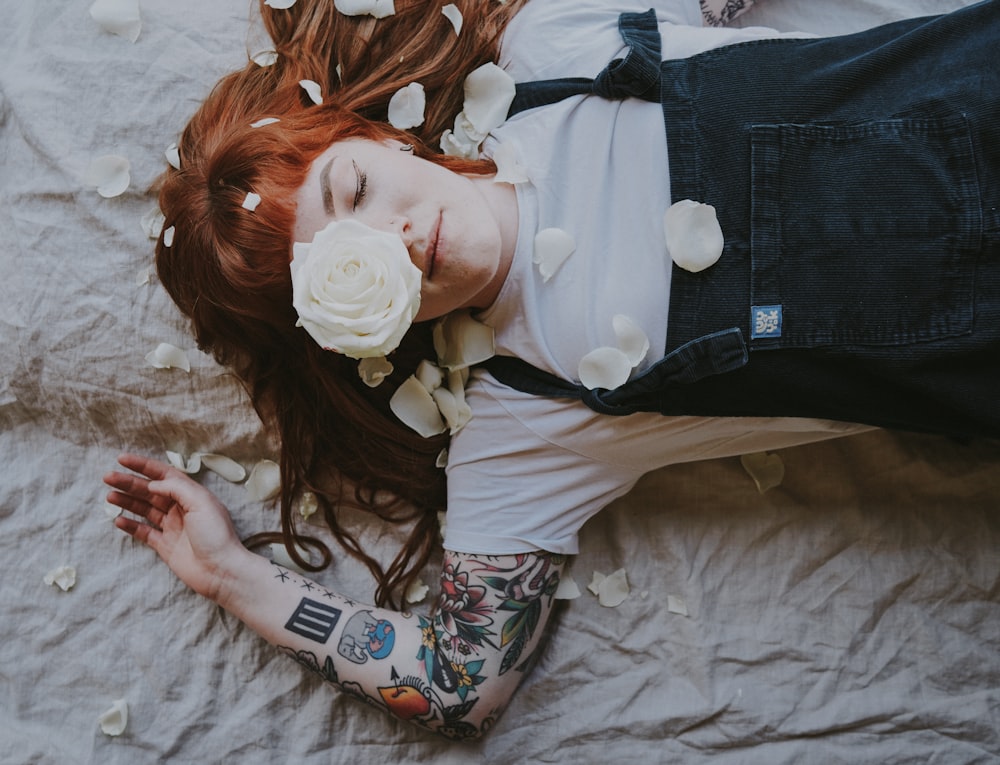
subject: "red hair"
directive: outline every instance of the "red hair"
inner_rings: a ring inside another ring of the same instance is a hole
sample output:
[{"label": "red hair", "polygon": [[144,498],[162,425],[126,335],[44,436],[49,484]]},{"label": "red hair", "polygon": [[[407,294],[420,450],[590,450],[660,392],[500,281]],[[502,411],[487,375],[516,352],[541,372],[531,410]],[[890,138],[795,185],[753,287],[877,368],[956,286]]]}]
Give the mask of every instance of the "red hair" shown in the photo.
[{"label": "red hair", "polygon": [[[475,0],[466,4],[466,24],[480,31],[456,36],[447,18],[431,18],[427,2],[396,0],[397,15],[371,25],[374,19],[343,17],[327,2],[299,0],[288,13],[262,6],[262,13],[280,56],[274,67],[250,66],[223,79],[191,120],[180,139],[180,170],[169,169],[160,181],[160,207],[175,235],[170,248],[158,241],[155,258],[160,279],[179,308],[191,319],[198,344],[238,374],[264,422],[276,428],[281,440],[281,536],[293,558],[315,571],[329,564],[330,552],[317,540],[297,534],[292,503],[305,491],[315,492],[328,525],[341,546],[368,566],[378,582],[376,602],[396,604],[395,594],[414,580],[434,549],[438,511],[445,509],[445,473],[434,464],[448,437],[421,438],[390,413],[387,399],[423,358],[434,358],[428,325],[415,324],[393,356],[394,374],[375,390],[361,382],[355,360],[322,350],[297,324],[291,296],[290,262],[297,192],[315,158],[335,142],[353,138],[413,143],[417,155],[461,173],[489,173],[493,163],[448,158],[429,149],[460,108],[461,84],[467,71],[495,56],[499,31],[515,9]],[[391,522],[414,524],[409,539],[390,566],[384,569],[339,522],[337,509],[346,504],[360,506]],[[379,118],[395,90],[413,80],[424,82],[429,104],[436,98],[441,102],[415,134],[406,133],[358,114]],[[306,78],[318,81],[327,97],[324,106],[312,106],[297,81]],[[293,550],[296,542],[320,550],[323,562],[312,565]],[[248,191],[262,197],[254,212],[242,207]],[[270,115],[280,120],[254,129],[251,123]],[[411,58],[403,80],[398,55]],[[335,78],[336,60],[342,64],[343,88]],[[461,58],[448,61],[441,51],[461,52]],[[275,536],[256,534],[252,544]],[[388,63],[372,67],[372,58]]]}]

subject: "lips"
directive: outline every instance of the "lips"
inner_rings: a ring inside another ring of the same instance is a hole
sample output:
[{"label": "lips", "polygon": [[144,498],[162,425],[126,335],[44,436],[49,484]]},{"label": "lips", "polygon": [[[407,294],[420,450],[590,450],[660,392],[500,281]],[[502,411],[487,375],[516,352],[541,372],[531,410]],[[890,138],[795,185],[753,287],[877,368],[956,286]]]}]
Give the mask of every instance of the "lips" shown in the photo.
[{"label": "lips", "polygon": [[427,279],[431,279],[434,272],[439,243],[440,233],[442,218],[440,212],[429,238],[430,242],[425,254],[425,275]]}]

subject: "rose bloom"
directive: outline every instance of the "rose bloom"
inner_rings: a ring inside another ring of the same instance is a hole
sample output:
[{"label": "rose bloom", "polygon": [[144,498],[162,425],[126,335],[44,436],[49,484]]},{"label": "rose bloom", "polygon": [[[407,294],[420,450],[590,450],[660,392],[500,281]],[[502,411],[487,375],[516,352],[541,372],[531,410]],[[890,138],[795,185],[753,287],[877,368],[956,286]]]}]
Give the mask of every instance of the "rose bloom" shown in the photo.
[{"label": "rose bloom", "polygon": [[386,355],[396,348],[416,315],[420,304],[421,271],[411,262],[406,246],[397,234],[374,230],[354,219],[332,222],[316,233],[311,243],[294,243],[291,265],[294,306],[299,316],[298,326],[302,326],[322,347],[358,359]]}]

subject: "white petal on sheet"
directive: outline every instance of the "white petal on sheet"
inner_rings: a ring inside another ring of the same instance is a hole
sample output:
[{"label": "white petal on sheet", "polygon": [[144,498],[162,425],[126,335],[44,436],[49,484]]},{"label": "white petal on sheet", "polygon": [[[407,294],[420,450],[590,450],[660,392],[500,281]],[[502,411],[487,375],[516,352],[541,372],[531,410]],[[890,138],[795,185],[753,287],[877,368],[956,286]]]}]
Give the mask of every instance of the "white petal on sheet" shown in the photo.
[{"label": "white petal on sheet", "polygon": [[98,722],[103,733],[109,736],[119,736],[125,731],[128,721],[128,709],[126,699],[119,699],[113,702],[112,706],[99,716]]},{"label": "white petal on sheet", "polygon": [[495,353],[495,340],[493,328],[474,319],[468,311],[455,311],[441,318],[434,326],[432,332],[433,342],[439,365],[448,370],[464,369],[493,357]]},{"label": "white petal on sheet", "polygon": [[280,469],[276,462],[269,460],[262,460],[253,467],[245,485],[250,499],[258,501],[264,501],[269,500],[276,496],[280,490]]},{"label": "white petal on sheet", "polygon": [[564,575],[560,580],[553,597],[558,600],[569,600],[579,598],[582,594],[578,585],[574,579],[568,575]]},{"label": "white petal on sheet", "polygon": [[170,165],[177,170],[181,170],[180,157],[178,145],[174,142],[169,145],[165,151],[164,155]]},{"label": "white petal on sheet", "polygon": [[525,169],[521,163],[520,156],[516,146],[513,142],[508,142],[498,145],[492,157],[493,161],[498,168],[493,182],[515,184],[527,182],[529,178]]},{"label": "white petal on sheet", "polygon": [[199,455],[202,465],[229,481],[235,483],[243,481],[247,476],[245,468],[234,460],[223,455],[207,453]]},{"label": "white petal on sheet", "polygon": [[149,284],[151,280],[151,267],[145,267],[136,273],[135,285],[139,287]]},{"label": "white petal on sheet", "polygon": [[151,209],[140,218],[140,224],[144,232],[148,238],[154,240],[158,239],[163,229],[165,218],[158,206]]},{"label": "white petal on sheet", "polygon": [[625,569],[621,568],[601,580],[598,586],[598,600],[600,604],[605,607],[617,607],[626,600],[630,592]]},{"label": "white petal on sheet", "polygon": [[394,369],[393,365],[385,356],[377,356],[373,357],[367,357],[360,360],[358,367],[359,376],[366,385],[370,387],[376,387],[382,383],[386,377],[390,375]]},{"label": "white petal on sheet", "polygon": [[123,509],[109,503],[105,503],[103,507],[104,513],[107,518],[112,521],[122,515],[124,511]]},{"label": "white petal on sheet", "polygon": [[667,608],[668,612],[684,616],[689,616],[687,605],[684,599],[678,596],[667,594]]},{"label": "white petal on sheet", "polygon": [[756,452],[742,455],[740,459],[742,466],[754,481],[761,494],[781,484],[783,480],[785,471],[784,465],[779,455],[765,452]]},{"label": "white petal on sheet", "polygon": [[252,212],[256,210],[261,201],[261,197],[257,194],[253,192],[248,192],[242,204],[242,207]]},{"label": "white petal on sheet", "polygon": [[459,8],[454,3],[450,3],[442,7],[441,12],[452,24],[455,30],[456,35],[460,35],[463,23],[463,17]]},{"label": "white petal on sheet", "polygon": [[371,15],[376,18],[382,18],[395,14],[393,0],[335,0],[334,5],[337,10],[347,16],[367,15]]},{"label": "white petal on sheet", "polygon": [[427,389],[415,376],[411,375],[397,390],[390,399],[390,408],[400,421],[425,438],[443,433],[447,427],[436,404]]},{"label": "white petal on sheet", "polygon": [[592,579],[586,588],[596,596],[599,595],[600,589],[600,584],[606,577],[606,575],[600,572],[595,570],[592,575]]},{"label": "white petal on sheet", "polygon": [[713,206],[687,199],[679,201],[671,205],[664,215],[663,223],[667,249],[672,259],[679,267],[692,272],[698,272],[712,266],[721,256],[724,245],[724,237]]},{"label": "white petal on sheet", "polygon": [[[283,567],[304,575],[309,575],[307,571],[294,561],[283,543],[278,542],[269,544],[270,557],[273,563],[277,564]],[[310,561],[310,556],[308,550],[300,546],[296,545],[296,549],[300,556],[306,561]]]},{"label": "white petal on sheet", "polygon": [[64,592],[69,590],[76,584],[77,573],[75,567],[64,565],[53,569],[46,573],[43,578],[43,582],[47,585],[51,586],[56,585]]},{"label": "white petal on sheet", "polygon": [[271,66],[277,62],[278,57],[278,53],[272,49],[260,51],[251,56],[251,60],[259,66],[264,67]]},{"label": "white petal on sheet", "polygon": [[297,504],[298,512],[303,519],[307,520],[317,512],[319,508],[318,498],[314,492],[307,491],[302,493]]},{"label": "white petal on sheet", "polygon": [[186,372],[190,372],[190,363],[186,352],[179,348],[167,343],[160,343],[154,350],[145,356],[146,361],[152,366],[159,369],[169,369],[173,368],[182,369]]},{"label": "white petal on sheet", "polygon": [[546,228],[539,231],[535,236],[534,241],[533,262],[537,265],[545,283],[549,280],[575,250],[575,241],[570,234],[559,228]]},{"label": "white petal on sheet", "polygon": [[290,8],[295,4],[296,0],[265,0],[265,5],[278,10],[284,10]]},{"label": "white petal on sheet", "polygon": [[258,120],[250,124],[250,127],[255,129],[280,122],[280,119],[275,117],[266,117]]},{"label": "white petal on sheet", "polygon": [[89,186],[96,187],[97,191],[102,197],[111,198],[121,195],[128,187],[130,183],[130,164],[127,158],[117,155],[109,154],[94,159],[90,164],[85,174],[85,183]]},{"label": "white petal on sheet", "polygon": [[321,105],[323,102],[323,98],[321,88],[319,84],[312,80],[307,79],[299,80],[299,85],[304,89],[311,100],[317,105]]},{"label": "white petal on sheet", "polygon": [[175,226],[171,226],[162,231],[163,241],[163,245],[168,248],[172,246],[174,240],[175,230]]},{"label": "white petal on sheet", "polygon": [[390,99],[388,106],[388,120],[390,124],[398,129],[405,130],[423,124],[426,101],[424,88],[422,84],[413,82],[397,90]]},{"label": "white petal on sheet", "polygon": [[648,338],[644,331],[629,317],[619,313],[613,317],[612,322],[619,348],[628,358],[633,367],[637,365],[645,358],[650,346]]},{"label": "white petal on sheet", "polygon": [[407,603],[417,603],[423,601],[426,597],[429,591],[429,587],[418,578],[409,586],[404,594],[404,598]]},{"label": "white petal on sheet", "polygon": [[463,112],[478,134],[484,136],[505,121],[515,94],[515,84],[513,78],[496,64],[486,63],[467,75],[464,84]]},{"label": "white petal on sheet", "polygon": [[188,474],[197,474],[201,469],[201,454],[196,452],[191,455],[190,459],[186,459],[179,453],[175,451],[167,450],[166,455],[169,464],[181,471]]},{"label": "white petal on sheet", "polygon": [[137,39],[141,31],[141,22],[139,0],[96,0],[90,7],[89,12],[91,17],[106,31],[125,38],[134,43]]},{"label": "white petal on sheet", "polygon": [[619,349],[606,346],[595,349],[581,359],[578,370],[578,374],[581,382],[586,388],[591,390],[601,388],[611,390],[623,384],[627,381],[632,370],[632,365],[627,355]]},{"label": "white petal on sheet", "polygon": [[424,360],[419,363],[414,375],[430,394],[444,383],[444,374],[442,369],[430,361]]}]

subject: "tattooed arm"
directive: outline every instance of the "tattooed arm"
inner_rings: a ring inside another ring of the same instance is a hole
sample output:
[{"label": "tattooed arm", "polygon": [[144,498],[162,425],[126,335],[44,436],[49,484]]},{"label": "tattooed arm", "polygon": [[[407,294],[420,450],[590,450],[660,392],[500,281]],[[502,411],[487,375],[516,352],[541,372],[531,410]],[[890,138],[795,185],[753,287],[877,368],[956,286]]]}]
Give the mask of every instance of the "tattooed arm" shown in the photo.
[{"label": "tattooed arm", "polygon": [[414,616],[360,604],[245,549],[238,539],[227,511],[208,490],[166,464],[127,454],[119,462],[140,475],[112,472],[104,480],[113,490],[107,499],[137,517],[120,516],[116,526],[151,547],[178,577],[198,593],[213,600],[291,657],[345,691],[395,715],[453,739],[474,738],[487,731],[505,707],[539,646],[565,559],[542,552],[488,557],[446,551],[441,578],[441,591],[434,617]]}]

